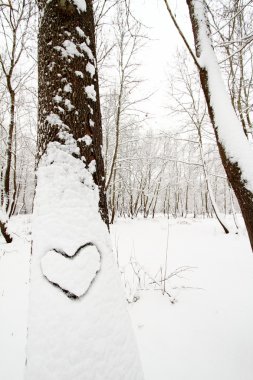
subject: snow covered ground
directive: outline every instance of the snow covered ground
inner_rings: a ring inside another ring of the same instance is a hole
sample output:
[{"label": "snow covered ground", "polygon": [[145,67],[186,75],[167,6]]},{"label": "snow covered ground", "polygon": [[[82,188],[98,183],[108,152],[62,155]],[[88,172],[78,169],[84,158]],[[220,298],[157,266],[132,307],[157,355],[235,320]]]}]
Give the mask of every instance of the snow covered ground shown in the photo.
[{"label": "snow covered ground", "polygon": [[[225,235],[216,220],[204,219],[167,219],[158,215],[155,220],[147,219],[126,220],[120,219],[112,228],[112,239],[122,275],[122,279],[127,288],[128,299],[138,301],[129,303],[129,309],[138,342],[146,380],[253,380],[253,257],[244,228],[237,234]],[[28,301],[30,238],[30,228],[29,217],[17,217],[11,222],[17,237],[12,245],[1,244],[0,253],[0,380],[22,380],[25,362],[26,320]],[[160,269],[164,267],[167,246],[167,277],[179,267],[179,272],[166,282],[166,294],[162,294],[161,287],[153,283],[161,279]],[[227,221],[232,226],[232,221]]]}]

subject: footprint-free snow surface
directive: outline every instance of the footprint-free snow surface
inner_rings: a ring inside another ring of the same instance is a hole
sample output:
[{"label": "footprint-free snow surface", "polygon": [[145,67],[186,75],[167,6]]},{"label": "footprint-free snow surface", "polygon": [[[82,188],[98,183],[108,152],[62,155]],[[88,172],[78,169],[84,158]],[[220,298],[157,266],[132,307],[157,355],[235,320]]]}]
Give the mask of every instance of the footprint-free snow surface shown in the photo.
[{"label": "footprint-free snow surface", "polygon": [[[164,263],[168,232],[168,274],[183,266],[190,266],[189,270],[171,278],[168,284],[168,289],[176,299],[175,303],[171,304],[167,295],[155,290],[137,292],[138,301],[129,304],[129,310],[135,330],[146,380],[252,380],[253,368],[252,354],[253,350],[253,257],[244,227],[236,234],[225,235],[215,219],[169,219],[157,217],[154,219],[118,220],[111,230],[111,237],[115,247],[115,253],[120,265],[123,283],[128,289],[127,294],[135,294],[138,284],[129,264],[131,256],[153,277]],[[0,261],[0,380],[23,380],[24,376],[27,323],[28,286],[30,249],[29,240],[30,217],[13,217],[11,227],[17,235],[13,244],[1,244]],[[52,372],[59,359],[54,354],[62,344],[67,362],[64,368],[69,367],[77,368],[78,363],[74,361],[76,351],[83,341],[84,330],[78,338],[75,329],[70,329],[72,317],[76,326],[85,325],[92,320],[101,332],[101,337],[94,333],[94,328],[90,333],[86,330],[89,349],[99,363],[102,349],[106,350],[103,340],[113,328],[108,329],[108,319],[113,318],[114,310],[118,316],[117,300],[111,302],[112,313],[108,316],[102,312],[102,306],[92,302],[100,299],[98,292],[104,292],[105,279],[100,271],[95,281],[83,299],[93,306],[82,319],[76,315],[78,302],[83,298],[75,300],[69,299],[59,288],[55,287],[44,278],[38,266],[45,295],[52,288],[54,294],[60,297],[61,303],[56,305],[51,298],[48,316],[56,315],[59,321],[65,322],[68,327],[62,330],[62,336],[57,343],[54,335],[49,342],[45,342],[44,335],[48,328],[38,322],[38,333],[35,342],[39,348],[47,347],[52,355],[49,368]],[[70,350],[70,345],[65,345],[67,333],[73,338],[74,351]],[[61,308],[66,304],[75,306],[63,317]],[[41,379],[46,380],[45,369],[41,366]],[[232,227],[232,219],[226,217],[226,222]],[[38,300],[38,314],[43,309]],[[75,374],[67,380],[79,379]],[[146,286],[150,284],[146,276]],[[111,285],[119,286],[111,280]],[[65,252],[71,252],[65,246]],[[39,316],[36,311],[34,318]],[[128,380],[132,377],[124,377]]]}]

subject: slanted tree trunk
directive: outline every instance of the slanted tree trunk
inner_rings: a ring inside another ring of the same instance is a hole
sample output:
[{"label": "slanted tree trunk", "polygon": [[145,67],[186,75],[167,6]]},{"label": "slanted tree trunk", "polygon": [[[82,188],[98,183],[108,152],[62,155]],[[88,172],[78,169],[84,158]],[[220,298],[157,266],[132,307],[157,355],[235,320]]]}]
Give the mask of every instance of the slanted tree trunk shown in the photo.
[{"label": "slanted tree trunk", "polygon": [[27,366],[26,379],[66,380],[117,380],[121,379],[138,380],[143,379],[138,356],[127,313],[116,264],[113,260],[107,224],[108,219],[104,186],[104,169],[101,151],[102,137],[98,82],[96,66],[94,28],[92,0],[42,0],[38,2],[40,7],[39,54],[39,119],[37,183],[34,206],[30,307],[28,327]]},{"label": "slanted tree trunk", "polygon": [[7,225],[8,219],[3,217],[3,214],[1,218],[1,215],[2,213],[0,209],[0,229],[1,233],[3,236],[7,244],[12,242],[12,237],[9,231],[8,230],[8,223]]},{"label": "slanted tree trunk", "polygon": [[[198,66],[200,79],[207,105],[210,118],[213,125],[221,160],[229,180],[239,203],[247,229],[252,249],[253,249],[253,194],[252,186],[253,176],[252,163],[249,158],[253,158],[241,125],[236,115],[222,80],[216,57],[211,45],[208,24],[203,0],[187,0],[194,37],[197,57],[201,59]],[[246,162],[245,157],[246,153],[250,162]]]}]

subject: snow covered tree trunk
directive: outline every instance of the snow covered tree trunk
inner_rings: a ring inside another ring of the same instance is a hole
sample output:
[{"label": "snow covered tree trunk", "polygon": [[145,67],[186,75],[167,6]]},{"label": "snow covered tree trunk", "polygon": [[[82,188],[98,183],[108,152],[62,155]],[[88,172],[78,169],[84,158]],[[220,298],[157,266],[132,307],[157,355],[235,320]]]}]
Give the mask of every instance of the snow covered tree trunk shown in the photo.
[{"label": "snow covered tree trunk", "polygon": [[119,275],[112,254],[107,224],[107,211],[104,190],[104,172],[101,148],[102,137],[97,73],[96,66],[92,0],[44,0],[39,2],[40,12],[39,53],[39,124],[37,184],[34,205],[30,305],[28,329],[26,380],[120,380],[138,380],[143,378],[137,351],[120,285]]},{"label": "snow covered tree trunk", "polygon": [[253,158],[253,151],[245,135],[241,124],[237,117],[224,84],[219,67],[211,42],[205,9],[204,0],[187,0],[191,20],[199,66],[199,70],[200,80],[207,104],[210,118],[213,125],[217,143],[222,162],[230,183],[234,191],[241,209],[248,233],[252,249],[253,249],[253,170],[252,166]]}]

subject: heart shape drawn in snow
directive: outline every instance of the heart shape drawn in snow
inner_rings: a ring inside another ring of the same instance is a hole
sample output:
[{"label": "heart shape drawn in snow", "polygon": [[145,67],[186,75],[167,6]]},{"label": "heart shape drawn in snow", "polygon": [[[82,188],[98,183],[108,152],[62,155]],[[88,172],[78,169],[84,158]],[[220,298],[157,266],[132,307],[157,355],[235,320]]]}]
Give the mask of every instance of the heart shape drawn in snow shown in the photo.
[{"label": "heart shape drawn in snow", "polygon": [[65,252],[55,249],[51,250],[44,255],[41,260],[41,266],[42,272],[49,282],[58,287],[70,298],[75,299],[85,295],[94,281],[101,267],[101,255],[96,246],[92,243],[86,243],[77,250],[73,256],[69,256]]}]

